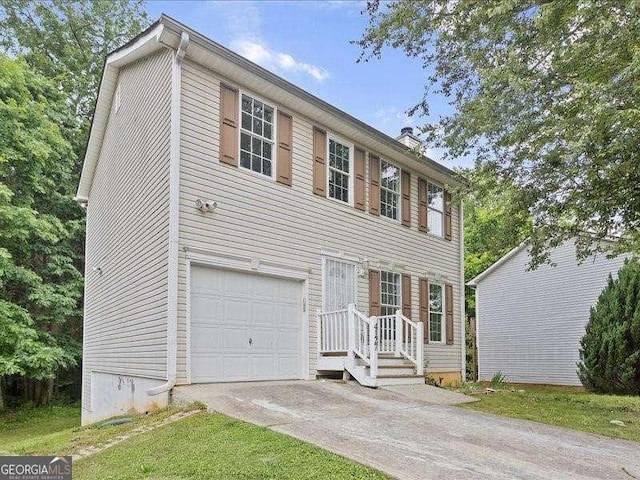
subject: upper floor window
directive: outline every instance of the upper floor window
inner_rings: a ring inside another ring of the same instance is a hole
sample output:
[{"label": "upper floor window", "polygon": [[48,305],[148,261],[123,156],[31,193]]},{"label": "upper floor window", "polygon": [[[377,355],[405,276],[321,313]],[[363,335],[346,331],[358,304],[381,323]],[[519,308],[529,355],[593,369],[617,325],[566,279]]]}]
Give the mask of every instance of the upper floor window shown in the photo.
[{"label": "upper floor window", "polygon": [[273,176],[274,132],[274,108],[250,96],[243,93],[241,99],[240,166],[258,173],[271,177]]},{"label": "upper floor window", "polygon": [[443,342],[443,322],[444,302],[442,285],[435,283],[429,283],[429,338],[431,342]]},{"label": "upper floor window", "polygon": [[395,314],[397,310],[401,308],[401,283],[400,274],[391,272],[382,271],[380,275],[381,289],[380,287],[381,297],[380,301],[381,309],[381,315],[391,315]]},{"label": "upper floor window", "polygon": [[396,220],[399,218],[400,184],[400,169],[394,165],[381,160],[380,175],[380,214],[389,218]]},{"label": "upper floor window", "polygon": [[351,203],[351,192],[352,160],[353,149],[351,145],[346,144],[346,143],[330,137],[328,141],[329,146],[328,179],[328,197],[347,203]]},{"label": "upper floor window", "polygon": [[442,186],[429,182],[428,185],[428,212],[427,217],[428,223],[427,227],[429,233],[441,237],[444,235],[444,190]]}]

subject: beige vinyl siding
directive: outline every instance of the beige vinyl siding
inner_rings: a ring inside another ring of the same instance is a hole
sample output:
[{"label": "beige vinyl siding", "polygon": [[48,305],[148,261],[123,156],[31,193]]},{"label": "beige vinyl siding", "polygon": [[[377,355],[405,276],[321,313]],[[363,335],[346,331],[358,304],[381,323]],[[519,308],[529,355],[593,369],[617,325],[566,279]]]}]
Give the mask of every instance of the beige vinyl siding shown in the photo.
[{"label": "beige vinyl siding", "polygon": [[[417,187],[418,175],[411,171],[412,227],[408,228],[395,221],[367,213],[312,193],[312,122],[293,112],[293,144],[292,188],[282,185],[269,178],[219,163],[219,81],[212,72],[187,60],[183,66],[181,132],[180,238],[181,255],[179,269],[178,383],[186,382],[187,335],[186,330],[186,263],[184,249],[194,248],[212,253],[259,259],[309,271],[309,362],[311,374],[315,374],[316,358],[316,309],[321,308],[322,289],[321,248],[332,249],[369,260],[371,268],[388,268],[385,264],[379,265],[379,261],[406,265],[400,272],[412,275],[412,317],[418,320],[418,276],[441,274],[443,280],[454,285],[455,341],[454,346],[428,345],[429,371],[459,371],[461,363],[460,270],[458,208],[453,208],[453,241],[432,237],[418,231]],[[358,278],[358,307],[366,312],[368,308],[368,276]],[[193,207],[197,197],[218,202],[215,214],[204,215]],[[368,198],[368,160],[366,181]]]},{"label": "beige vinyl siding", "polygon": [[551,259],[557,266],[544,265],[533,271],[527,271],[528,257],[527,248],[522,249],[492,272],[478,282],[476,296],[479,375],[480,380],[488,380],[500,370],[511,382],[571,385],[581,385],[576,373],[579,356],[579,342],[589,318],[590,310],[607,282],[609,272],[615,275],[624,262],[623,256],[608,260],[604,255],[586,259],[581,265],[576,262],[574,242],[567,242],[552,251]]},{"label": "beige vinyl siding", "polygon": [[163,51],[127,66],[120,72],[118,80],[121,101],[118,112],[112,107],[88,201],[87,214],[83,387],[83,408],[88,410],[91,391],[91,372],[95,371],[160,379],[166,379],[167,252],[168,248],[169,137],[170,119],[171,55],[169,51]]}]

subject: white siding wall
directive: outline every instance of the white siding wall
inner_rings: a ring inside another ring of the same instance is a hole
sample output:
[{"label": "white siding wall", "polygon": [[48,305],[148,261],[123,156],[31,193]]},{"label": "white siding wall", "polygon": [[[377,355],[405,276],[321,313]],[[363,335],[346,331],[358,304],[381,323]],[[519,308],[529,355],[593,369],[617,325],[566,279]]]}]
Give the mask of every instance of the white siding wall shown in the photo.
[{"label": "white siding wall", "polygon": [[595,304],[600,293],[606,284],[609,273],[615,274],[625,261],[620,257],[609,261],[604,255],[588,259],[581,265],[576,262],[574,244],[570,241],[555,250],[551,256],[557,267],[542,266],[533,271],[525,271],[529,260],[526,247],[520,251],[496,270],[480,281],[476,291],[478,331],[479,379],[488,380],[499,370],[512,382],[570,385],[581,385],[576,373],[579,356],[579,342],[589,318],[590,307]]},{"label": "white siding wall", "polygon": [[[89,418],[90,398],[92,371],[159,379],[166,379],[166,347],[169,131],[171,56],[166,50],[123,68],[119,76],[121,104],[117,113],[112,108],[90,194],[87,213],[83,386],[83,416]],[[99,276],[96,267],[103,271]]]},{"label": "white siding wall", "polygon": [[[413,275],[413,318],[418,319],[418,276],[424,276],[427,270],[445,276],[445,280],[454,285],[455,345],[428,345],[427,350],[430,371],[460,371],[461,360],[460,273],[458,209],[454,207],[453,222],[453,242],[428,236],[418,231],[417,176],[411,172],[412,227],[408,228],[383,217],[379,218],[334,201],[312,195],[312,122],[293,112],[293,187],[287,187],[265,177],[219,163],[219,81],[211,72],[187,60],[183,67],[182,89],[180,235],[181,252],[179,278],[178,383],[186,382],[187,335],[186,330],[186,264],[184,248],[195,248],[215,254],[225,254],[262,260],[309,270],[310,349],[309,354],[310,374],[315,375],[316,357],[316,334],[315,311],[321,307],[321,248],[329,248],[376,261],[388,261],[406,265],[403,272]],[[359,277],[358,290],[359,308],[366,312],[368,308],[368,277]],[[215,213],[204,215],[194,208],[196,198],[215,200],[218,205]]]}]

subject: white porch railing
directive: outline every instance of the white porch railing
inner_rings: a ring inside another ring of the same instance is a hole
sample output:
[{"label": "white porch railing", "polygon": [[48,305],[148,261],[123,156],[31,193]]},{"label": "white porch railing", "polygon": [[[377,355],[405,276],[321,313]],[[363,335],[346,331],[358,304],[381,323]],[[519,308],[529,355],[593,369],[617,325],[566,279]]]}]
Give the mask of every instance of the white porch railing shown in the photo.
[{"label": "white porch railing", "polygon": [[329,353],[348,352],[348,309],[329,312],[318,312],[320,335],[321,337],[320,348],[321,353]]},{"label": "white porch railing", "polygon": [[356,357],[360,359],[362,363],[369,367],[369,375],[374,384],[378,371],[378,355],[382,352],[405,358],[414,364],[418,375],[423,375],[424,371],[423,348],[423,324],[419,322],[414,322],[403,315],[401,310],[397,310],[395,314],[391,315],[367,317],[357,310],[354,305],[350,304],[347,309],[330,312],[317,312],[319,334],[318,349],[320,354],[344,352],[348,358],[349,365],[354,366]]},{"label": "white porch railing", "polygon": [[413,322],[402,314],[402,310],[397,310],[396,315],[396,351],[416,365],[416,372],[419,376],[424,374],[424,356],[423,352],[424,344],[423,335],[424,327],[422,322]]}]

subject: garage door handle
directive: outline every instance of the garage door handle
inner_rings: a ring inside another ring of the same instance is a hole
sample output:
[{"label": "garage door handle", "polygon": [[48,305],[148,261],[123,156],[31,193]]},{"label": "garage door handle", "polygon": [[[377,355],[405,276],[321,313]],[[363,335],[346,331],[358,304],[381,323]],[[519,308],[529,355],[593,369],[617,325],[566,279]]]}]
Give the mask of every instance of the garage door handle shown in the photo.
[{"label": "garage door handle", "polygon": [[249,338],[249,345],[252,345],[253,341],[252,338]]}]

